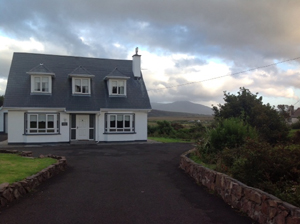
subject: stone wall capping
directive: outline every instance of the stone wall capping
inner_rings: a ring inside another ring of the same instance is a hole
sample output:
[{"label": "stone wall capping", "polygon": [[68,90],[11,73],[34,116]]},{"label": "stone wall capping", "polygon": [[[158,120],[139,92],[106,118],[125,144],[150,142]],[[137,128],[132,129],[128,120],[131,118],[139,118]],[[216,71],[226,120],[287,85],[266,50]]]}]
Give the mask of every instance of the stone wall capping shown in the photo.
[{"label": "stone wall capping", "polygon": [[254,220],[262,224],[300,224],[300,208],[281,200],[273,195],[270,194],[259,189],[248,186],[241,182],[225,174],[215,171],[196,163],[189,158],[189,155],[197,149],[191,149],[181,155],[180,168],[190,175],[198,183],[203,185],[219,194],[225,202],[234,208],[245,213]]},{"label": "stone wall capping", "polygon": [[[50,154],[46,155],[41,155],[37,158],[43,158],[47,157],[56,159],[57,161],[56,163],[51,165],[37,173],[26,178],[22,180],[11,184],[5,183],[0,184],[0,207],[4,207],[14,200],[18,199],[24,195],[32,191],[43,182],[55,175],[66,169],[67,165],[67,159],[63,156],[58,156]],[[31,151],[26,151],[10,150],[0,149],[0,153],[8,153],[17,154],[24,157],[29,158],[34,158]]]}]

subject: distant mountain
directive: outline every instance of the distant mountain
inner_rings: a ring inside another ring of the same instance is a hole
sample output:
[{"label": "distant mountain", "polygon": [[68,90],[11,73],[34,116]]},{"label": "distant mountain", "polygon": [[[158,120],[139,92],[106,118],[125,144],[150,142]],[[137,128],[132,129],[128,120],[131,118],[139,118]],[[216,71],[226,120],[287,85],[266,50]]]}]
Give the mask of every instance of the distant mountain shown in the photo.
[{"label": "distant mountain", "polygon": [[[199,114],[184,113],[178,112],[163,111],[159,110],[152,109],[151,112],[148,113],[148,117],[191,117],[189,118],[193,117],[197,117],[198,119],[199,115]],[[207,115],[205,116],[210,116],[208,115]]]},{"label": "distant mountain", "polygon": [[196,104],[188,101],[176,101],[176,102],[164,104],[162,103],[151,103],[152,109],[163,111],[177,112],[186,113],[196,114],[211,115],[213,114],[212,108],[200,104]]}]

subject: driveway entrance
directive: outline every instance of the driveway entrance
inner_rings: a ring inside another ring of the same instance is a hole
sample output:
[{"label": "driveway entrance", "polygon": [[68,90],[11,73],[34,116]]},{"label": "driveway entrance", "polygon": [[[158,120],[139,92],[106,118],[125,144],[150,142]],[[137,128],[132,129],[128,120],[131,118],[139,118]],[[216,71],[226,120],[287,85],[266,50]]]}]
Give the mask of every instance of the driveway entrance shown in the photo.
[{"label": "driveway entrance", "polygon": [[51,224],[55,223],[70,224],[82,223],[141,224],[183,224],[187,223],[216,224],[242,224],[253,223],[250,219],[233,210],[218,197],[209,193],[195,182],[179,168],[179,155],[193,147],[189,144],[117,144],[111,145],[105,144],[103,145],[82,145],[23,148],[27,151],[32,150],[35,155],[46,154],[62,155],[66,156],[69,167],[63,172],[44,183],[34,192],[12,203],[9,207],[0,210],[0,223],[10,224],[14,223],[31,224]]}]

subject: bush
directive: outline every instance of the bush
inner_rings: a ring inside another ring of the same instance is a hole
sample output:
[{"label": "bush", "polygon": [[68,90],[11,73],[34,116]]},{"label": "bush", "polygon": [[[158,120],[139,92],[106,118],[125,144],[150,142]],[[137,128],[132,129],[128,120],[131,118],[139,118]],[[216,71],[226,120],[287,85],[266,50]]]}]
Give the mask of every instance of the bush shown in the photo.
[{"label": "bush", "polygon": [[148,125],[147,129],[148,131],[148,135],[152,135],[157,131],[157,127],[155,126]]},{"label": "bush", "polygon": [[300,197],[298,194],[300,191],[300,151],[298,147],[280,145],[273,148],[270,144],[264,142],[260,142],[253,140],[247,140],[243,147],[232,149],[224,149],[218,156],[217,170],[221,172],[225,172],[237,179],[248,185],[259,188],[270,193],[275,195],[283,200],[287,200],[295,205],[300,205]]},{"label": "bush", "polygon": [[257,139],[258,135],[255,129],[238,118],[230,118],[224,120],[220,122],[216,128],[211,130],[209,134],[210,140],[210,146],[212,151],[215,152],[221,151],[225,148],[233,148],[241,146],[245,143],[246,139]]},{"label": "bush", "polygon": [[268,104],[263,104],[262,97],[258,97],[258,93],[254,94],[251,93],[249,89],[241,88],[237,96],[229,93],[224,92],[224,98],[225,104],[223,105],[214,106],[213,108],[215,119],[219,121],[228,118],[235,117],[242,118],[246,122],[253,127],[256,127],[257,131],[260,133],[260,137],[264,138],[268,143],[275,144],[281,141],[286,141],[288,135],[289,129],[285,122],[284,118],[272,107]]},{"label": "bush", "polygon": [[295,122],[297,123],[292,123],[291,126],[292,129],[300,129],[300,121]]},{"label": "bush", "polygon": [[160,136],[171,136],[175,134],[175,131],[170,122],[163,120],[165,121],[157,121],[157,128],[156,126],[157,131]]}]

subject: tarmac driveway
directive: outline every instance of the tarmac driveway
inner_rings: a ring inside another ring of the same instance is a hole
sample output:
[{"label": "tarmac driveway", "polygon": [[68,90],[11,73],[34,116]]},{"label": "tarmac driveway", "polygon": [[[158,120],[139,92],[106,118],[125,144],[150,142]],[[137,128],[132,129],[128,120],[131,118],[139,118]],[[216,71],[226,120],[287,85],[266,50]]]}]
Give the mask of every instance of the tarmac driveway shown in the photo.
[{"label": "tarmac driveway", "polygon": [[231,224],[253,223],[250,219],[233,210],[218,197],[209,193],[205,189],[198,185],[178,167],[181,154],[193,147],[189,144],[123,144],[107,145],[76,145],[24,148],[24,150],[32,150],[35,155],[46,154],[65,155],[69,166],[66,171],[50,179],[44,183],[34,192],[9,205],[9,208],[0,209],[0,223],[10,224],[15,223],[41,224],[54,223],[72,224],[79,223],[113,223],[132,224],[139,223],[172,224],[181,223],[222,224],[226,223]]}]

